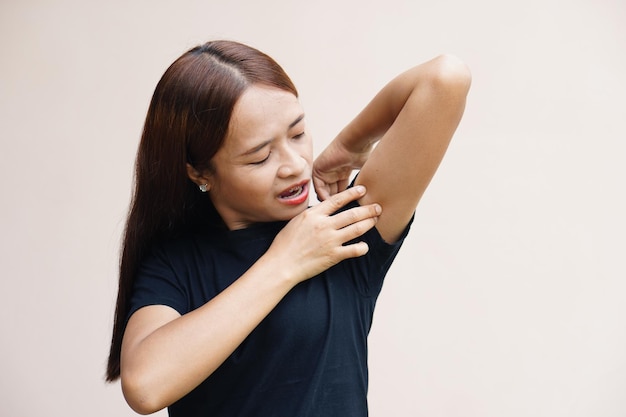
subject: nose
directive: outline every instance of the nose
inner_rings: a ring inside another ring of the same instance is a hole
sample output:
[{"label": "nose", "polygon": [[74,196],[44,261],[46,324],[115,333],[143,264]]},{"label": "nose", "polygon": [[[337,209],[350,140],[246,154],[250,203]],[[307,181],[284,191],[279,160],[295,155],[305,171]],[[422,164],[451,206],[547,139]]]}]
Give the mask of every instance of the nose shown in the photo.
[{"label": "nose", "polygon": [[295,176],[300,176],[305,169],[307,164],[305,158],[300,153],[297,148],[286,144],[281,150],[281,162],[278,171],[278,176],[284,178]]}]

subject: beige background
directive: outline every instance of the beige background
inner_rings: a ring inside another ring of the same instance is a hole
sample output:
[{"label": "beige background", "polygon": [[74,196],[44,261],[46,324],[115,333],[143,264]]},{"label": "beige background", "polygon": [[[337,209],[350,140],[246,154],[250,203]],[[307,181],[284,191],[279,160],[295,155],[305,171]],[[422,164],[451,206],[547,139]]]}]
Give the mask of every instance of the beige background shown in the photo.
[{"label": "beige background", "polygon": [[10,417],[61,416],[131,416],[117,385],[104,385],[103,376],[116,290],[116,267],[120,236],[130,194],[133,160],[148,102],[158,79],[172,61],[191,46],[212,38],[228,38],[250,43],[275,56],[299,87],[318,151],[394,74],[444,51],[459,55],[473,68],[474,81],[466,114],[446,159],[419,207],[413,231],[391,272],[381,296],[371,337],[371,416],[522,417],[626,416],[626,221],[626,142],[626,3],[620,0],[339,1],[156,1],[2,0],[0,7],[0,183],[2,191],[0,257],[3,272],[0,285],[0,415]]}]

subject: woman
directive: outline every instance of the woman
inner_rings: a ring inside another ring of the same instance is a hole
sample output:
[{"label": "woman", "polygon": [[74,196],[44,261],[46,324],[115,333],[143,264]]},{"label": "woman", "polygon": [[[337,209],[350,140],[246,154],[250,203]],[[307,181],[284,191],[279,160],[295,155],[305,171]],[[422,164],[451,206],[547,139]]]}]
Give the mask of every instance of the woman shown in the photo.
[{"label": "woman", "polygon": [[[451,56],[441,56],[411,69],[392,80],[334,140],[313,164],[311,141],[295,87],[280,67],[267,55],[237,42],[216,41],[191,49],[172,64],[157,85],[148,112],[137,158],[134,194],[125,232],[120,271],[120,285],[107,378],[110,382],[121,376],[125,399],[134,410],[145,415],[168,406],[171,416],[367,416],[367,341],[374,305],[385,275],[407,232],[416,206],[434,174],[463,113],[471,78],[466,66]],[[308,209],[312,182],[321,203]],[[354,169],[360,170],[352,188],[347,185]]]}]

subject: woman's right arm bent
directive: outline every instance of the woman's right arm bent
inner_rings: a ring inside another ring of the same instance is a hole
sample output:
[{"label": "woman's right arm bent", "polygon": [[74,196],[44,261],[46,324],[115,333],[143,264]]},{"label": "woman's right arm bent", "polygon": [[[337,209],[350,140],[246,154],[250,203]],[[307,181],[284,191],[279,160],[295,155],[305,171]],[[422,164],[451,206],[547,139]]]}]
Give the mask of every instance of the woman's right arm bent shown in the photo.
[{"label": "woman's right arm bent", "polygon": [[203,306],[182,316],[172,308],[160,305],[143,307],[131,316],[126,328],[122,345],[121,368],[122,388],[127,402],[138,413],[147,414],[160,410],[183,397],[214,372],[295,285],[318,274],[345,259],[364,255],[368,249],[364,242],[347,245],[342,244],[361,235],[374,226],[381,208],[376,204],[353,208],[335,215],[330,215],[349,202],[360,198],[365,194],[364,187],[354,187],[336,195],[293,218],[277,236],[269,249],[247,272],[221,293]]}]

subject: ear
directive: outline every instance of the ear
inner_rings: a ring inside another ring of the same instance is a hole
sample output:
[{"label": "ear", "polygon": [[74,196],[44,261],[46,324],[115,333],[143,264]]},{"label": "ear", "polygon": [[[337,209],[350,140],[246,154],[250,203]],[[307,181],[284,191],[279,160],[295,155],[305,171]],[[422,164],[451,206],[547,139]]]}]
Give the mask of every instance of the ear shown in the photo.
[{"label": "ear", "polygon": [[208,191],[211,187],[211,181],[212,177],[211,177],[210,173],[206,172],[202,173],[195,169],[191,164],[187,163],[186,166],[188,176],[197,186],[206,185]]}]

